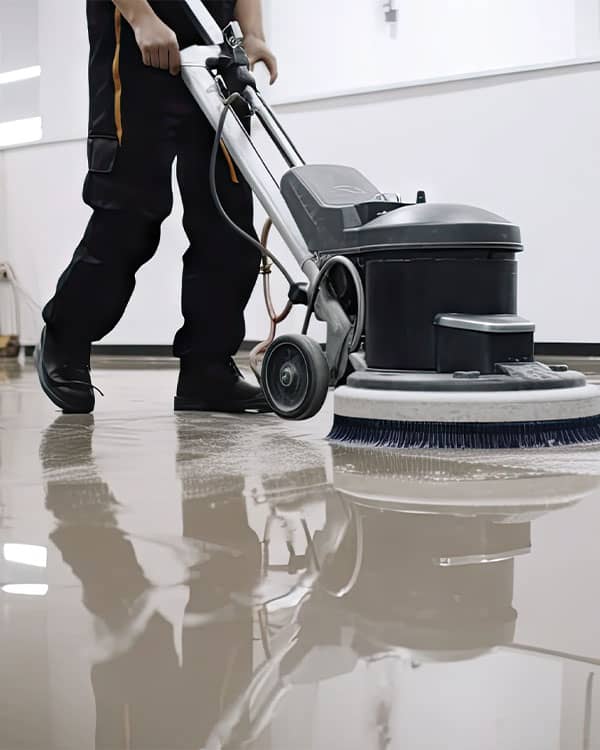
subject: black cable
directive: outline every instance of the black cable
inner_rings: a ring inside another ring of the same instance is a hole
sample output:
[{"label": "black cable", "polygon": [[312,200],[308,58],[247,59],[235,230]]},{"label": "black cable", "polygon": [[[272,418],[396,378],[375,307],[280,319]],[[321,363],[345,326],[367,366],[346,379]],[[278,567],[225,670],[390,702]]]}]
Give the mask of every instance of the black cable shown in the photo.
[{"label": "black cable", "polygon": [[364,330],[365,320],[365,301],[363,285],[356,267],[350,260],[343,256],[333,256],[326,261],[320,269],[317,276],[311,285],[312,291],[308,303],[302,331],[303,336],[307,334],[311,318],[314,312],[317,297],[322,286],[334,265],[338,264],[347,269],[353,281],[357,296],[357,316],[352,339],[350,346],[350,352],[355,351],[358,347]]},{"label": "black cable", "polygon": [[284,276],[291,287],[295,285],[295,281],[279,260],[254,237],[233,221],[224,208],[219,197],[216,181],[217,161],[223,132],[227,116],[235,101],[240,100],[246,103],[242,95],[236,92],[228,97],[224,103],[224,108],[219,119],[211,155],[209,175],[210,192],[216,207],[222,217],[235,232],[259,250],[262,255],[268,257]]}]

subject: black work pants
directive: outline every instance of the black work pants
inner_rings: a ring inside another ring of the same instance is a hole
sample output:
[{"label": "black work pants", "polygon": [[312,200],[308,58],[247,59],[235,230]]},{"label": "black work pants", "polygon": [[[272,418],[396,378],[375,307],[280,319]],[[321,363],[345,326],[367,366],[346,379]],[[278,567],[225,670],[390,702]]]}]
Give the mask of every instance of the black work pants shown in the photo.
[{"label": "black work pants", "polygon": [[[136,271],[157,252],[162,222],[171,212],[173,198],[171,180],[173,161],[177,160],[177,178],[184,206],[184,228],[190,244],[183,257],[182,311],[185,323],[175,336],[174,356],[203,359],[228,356],[236,352],[245,336],[244,312],[258,274],[260,256],[256,249],[230,228],[216,210],[209,191],[209,159],[215,133],[179,78],[167,81],[165,71],[147,70],[145,85],[136,87],[128,100],[126,130],[120,145],[115,137],[93,136],[89,143],[89,171],[84,188],[84,200],[94,211],[82,240],[65,272],[61,275],[55,295],[44,309],[43,318],[56,335],[77,346],[104,338],[119,321],[134,290]],[[247,232],[254,236],[252,195],[248,185],[220,151],[217,165],[217,182],[220,198],[228,214]],[[161,289],[159,294],[169,294],[169,289]],[[157,293],[156,305],[162,304]]]}]

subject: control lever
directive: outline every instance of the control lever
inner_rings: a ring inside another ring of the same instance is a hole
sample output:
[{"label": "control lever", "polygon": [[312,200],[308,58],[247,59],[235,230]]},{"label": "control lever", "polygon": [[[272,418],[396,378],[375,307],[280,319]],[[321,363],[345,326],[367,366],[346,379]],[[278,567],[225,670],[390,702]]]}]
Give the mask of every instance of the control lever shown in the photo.
[{"label": "control lever", "polygon": [[[225,84],[227,95],[237,92],[241,94],[249,106],[253,109],[251,91],[256,91],[257,87],[256,81],[249,69],[249,61],[243,45],[244,37],[239,23],[232,22],[223,30],[224,42],[219,57],[214,57],[206,59],[206,67],[217,72],[218,76]],[[247,113],[239,111],[239,107],[233,106],[241,117]]]},{"label": "control lever", "polygon": [[233,50],[243,45],[244,37],[240,24],[236,21],[233,21],[226,26],[223,32],[225,43]]}]

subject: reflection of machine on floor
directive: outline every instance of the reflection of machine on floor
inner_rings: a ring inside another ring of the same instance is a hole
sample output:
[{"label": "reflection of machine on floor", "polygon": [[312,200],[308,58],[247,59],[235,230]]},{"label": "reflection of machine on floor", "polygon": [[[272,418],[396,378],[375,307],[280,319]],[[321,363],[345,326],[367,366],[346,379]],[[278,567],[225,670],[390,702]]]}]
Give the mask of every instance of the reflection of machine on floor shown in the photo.
[{"label": "reflection of machine on floor", "polygon": [[351,520],[336,549],[326,551],[315,591],[319,602],[319,618],[327,611],[341,615],[347,626],[351,621],[359,634],[363,656],[397,648],[411,649],[411,660],[467,658],[493,646],[512,641],[516,614],[511,606],[515,557],[531,552],[530,529],[533,518],[578,501],[600,484],[596,479],[579,476],[527,477],[508,480],[478,479],[458,462],[411,458],[373,452],[366,454],[351,449],[333,448],[333,485],[345,499]]},{"label": "reflection of machine on floor", "polygon": [[600,486],[599,479],[582,476],[523,477],[510,479],[481,479],[461,463],[433,459],[403,458],[387,453],[359,453],[352,449],[334,448],[334,486],[347,500],[353,512],[353,524],[319,581],[319,586],[329,590],[329,583],[345,592],[343,598],[376,653],[379,648],[410,648],[412,661],[469,658],[489,648],[512,641],[517,614],[512,607],[514,559],[531,551],[531,521],[548,512],[571,505]]},{"label": "reflection of machine on floor", "polygon": [[[515,557],[531,552],[531,522],[541,515],[574,504],[600,486],[599,479],[582,476],[519,476],[493,480],[494,468],[479,464],[477,474],[460,462],[333,448],[333,484],[326,493],[326,523],[310,542],[315,558],[312,572],[288,599],[287,624],[284,628],[280,600],[274,615],[267,604],[260,622],[267,660],[256,672],[243,701],[252,707],[251,737],[257,738],[272,719],[275,706],[294,686],[319,684],[352,673],[359,664],[375,663],[386,657],[412,668],[429,663],[456,663],[476,658],[513,642],[517,613],[512,605]],[[238,725],[245,711],[240,703],[223,720],[213,737],[236,739],[239,731],[248,739],[248,727]]]}]

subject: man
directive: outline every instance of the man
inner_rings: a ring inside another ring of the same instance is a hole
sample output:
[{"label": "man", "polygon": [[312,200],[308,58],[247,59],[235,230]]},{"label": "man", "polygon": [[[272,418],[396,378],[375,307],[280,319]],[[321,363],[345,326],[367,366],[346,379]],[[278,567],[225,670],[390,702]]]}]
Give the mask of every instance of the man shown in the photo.
[{"label": "man", "polygon": [[[91,342],[105,337],[119,321],[134,289],[136,271],[153,256],[159,244],[161,223],[172,210],[171,169],[177,158],[177,178],[184,206],[184,228],[191,244],[183,259],[182,309],[185,323],[175,336],[174,353],[181,362],[175,407],[180,410],[265,411],[269,408],[260,389],[244,381],[232,358],[246,334],[243,313],[257,277],[260,260],[257,250],[227,226],[218,214],[209,192],[208,167],[214,132],[180,77],[180,49],[199,42],[187,20],[182,0],[86,0],[90,43],[90,115],[88,149],[89,170],[82,197],[94,211],[82,240],[43,313],[46,326],[35,355],[41,386],[53,402],[68,413],[89,413],[96,405],[89,372]],[[274,81],[277,75],[277,62],[264,41],[261,0],[205,0],[205,4],[221,27],[237,18],[244,33],[246,50],[252,65],[261,60],[266,64]],[[246,232],[254,234],[251,192],[224,151],[218,164],[217,185],[226,210]]]}]

